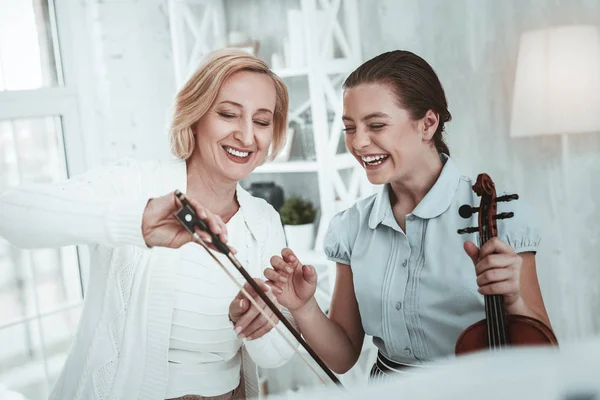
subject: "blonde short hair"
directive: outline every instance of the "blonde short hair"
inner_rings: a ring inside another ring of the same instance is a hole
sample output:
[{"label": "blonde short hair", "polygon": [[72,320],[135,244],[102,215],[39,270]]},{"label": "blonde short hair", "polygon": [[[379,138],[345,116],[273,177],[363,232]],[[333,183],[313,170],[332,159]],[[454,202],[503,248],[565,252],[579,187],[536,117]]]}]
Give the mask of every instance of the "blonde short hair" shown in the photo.
[{"label": "blonde short hair", "polygon": [[195,145],[195,140],[192,128],[208,111],[216,99],[219,91],[226,80],[234,73],[242,70],[265,74],[272,79],[276,90],[276,102],[273,119],[273,136],[271,158],[275,157],[284,143],[287,129],[287,119],[289,99],[287,89],[282,80],[270,70],[266,64],[258,58],[238,49],[221,49],[208,54],[204,62],[188,80],[176,96],[174,114],[169,133],[172,153],[178,158],[184,160],[188,159],[194,151]]}]

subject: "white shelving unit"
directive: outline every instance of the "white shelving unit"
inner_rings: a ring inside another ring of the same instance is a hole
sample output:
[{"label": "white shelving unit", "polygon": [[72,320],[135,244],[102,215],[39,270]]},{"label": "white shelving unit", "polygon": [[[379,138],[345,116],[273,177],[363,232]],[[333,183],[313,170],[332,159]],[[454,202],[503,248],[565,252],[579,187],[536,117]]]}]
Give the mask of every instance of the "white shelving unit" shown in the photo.
[{"label": "white shelving unit", "polygon": [[[338,151],[342,133],[342,102],[339,84],[362,62],[360,42],[357,0],[299,0],[301,16],[297,21],[302,25],[305,65],[301,67],[274,69],[275,73],[285,80],[290,79],[304,82],[308,90],[308,98],[300,101],[298,106],[290,110],[288,118],[290,122],[303,123],[302,115],[310,113],[315,156],[316,160],[298,160],[266,163],[255,170],[252,174],[288,174],[292,180],[295,173],[314,173],[314,184],[318,185],[320,218],[316,234],[315,249],[297,254],[305,264],[312,264],[318,267],[320,285],[317,296],[321,304],[328,304],[331,298],[335,277],[335,264],[326,260],[323,251],[323,237],[331,219],[336,212],[351,205],[359,198],[372,193],[375,188],[367,181],[363,170],[350,153]],[[225,31],[224,0],[170,0],[170,16],[175,68],[178,87],[182,84],[196,67],[203,54],[222,46],[227,35]],[[366,374],[362,362],[345,376],[344,380],[362,379]],[[294,100],[295,93],[290,90],[290,99]],[[333,45],[334,57],[329,56]],[[328,117],[333,113],[333,121]],[[373,347],[366,344],[365,349]]]}]

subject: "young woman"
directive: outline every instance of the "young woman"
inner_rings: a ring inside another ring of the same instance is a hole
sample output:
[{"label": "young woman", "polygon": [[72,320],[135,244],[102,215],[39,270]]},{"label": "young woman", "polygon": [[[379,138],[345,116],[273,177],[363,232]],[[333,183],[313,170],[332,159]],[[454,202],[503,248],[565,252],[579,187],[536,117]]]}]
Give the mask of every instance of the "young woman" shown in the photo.
[{"label": "young woman", "polygon": [[[88,245],[91,259],[90,277],[80,324],[65,366],[53,390],[51,399],[169,399],[183,396],[187,399],[224,399],[258,397],[257,365],[268,368],[282,365],[293,356],[293,350],[265,320],[238,291],[237,287],[199,245],[190,243],[191,237],[172,217],[180,205],[173,193],[176,189],[185,192],[201,217],[209,221],[212,230],[237,250],[237,257],[253,276],[260,277],[271,256],[280,253],[286,242],[278,214],[265,202],[248,194],[237,184],[266,159],[270,146],[277,152],[284,140],[288,106],[287,88],[262,61],[241,51],[223,50],[211,54],[178,94],[170,136],[173,153],[180,160],[171,162],[129,163],[89,173],[58,184],[21,186],[0,196],[0,235],[21,248]],[[224,265],[235,269],[225,258]]]},{"label": "young woman", "polygon": [[477,213],[468,221],[457,215],[462,204],[479,205],[479,199],[472,189],[473,181],[459,174],[443,138],[444,124],[451,119],[442,85],[432,68],[421,58],[407,51],[391,51],[369,60],[353,72],[344,83],[344,122],[347,148],[364,168],[371,184],[384,184],[381,192],[358,202],[333,218],[325,238],[324,248],[329,259],[337,263],[336,284],[328,317],[320,310],[314,297],[317,278],[314,267],[302,265],[290,249],[271,259],[272,267],[264,271],[280,303],[291,311],[306,340],[335,372],[344,373],[354,365],[360,355],[365,333],[373,337],[380,354],[371,375],[425,364],[433,360],[454,355],[455,342],[464,329],[484,317],[484,294],[503,294],[507,313],[530,316],[549,324],[536,275],[535,254],[541,235],[531,218],[530,212],[521,200],[499,204],[499,211],[514,211],[514,218],[498,221],[499,237],[489,241],[480,249],[474,244],[476,233],[467,237],[457,234],[457,229],[477,225]]}]

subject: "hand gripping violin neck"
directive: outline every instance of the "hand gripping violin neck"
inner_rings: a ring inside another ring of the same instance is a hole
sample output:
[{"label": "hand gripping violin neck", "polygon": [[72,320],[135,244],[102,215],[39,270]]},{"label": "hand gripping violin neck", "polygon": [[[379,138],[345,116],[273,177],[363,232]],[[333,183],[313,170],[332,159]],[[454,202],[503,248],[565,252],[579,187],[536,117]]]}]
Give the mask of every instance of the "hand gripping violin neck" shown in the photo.
[{"label": "hand gripping violin neck", "polygon": [[[485,307],[485,319],[473,324],[463,331],[456,342],[455,351],[457,355],[485,349],[496,350],[509,346],[522,345],[558,345],[557,339],[551,329],[539,320],[524,315],[507,315],[504,308],[504,295],[484,295]],[[513,212],[497,214],[497,202],[506,202],[518,199],[518,195],[513,194],[496,197],[495,185],[490,177],[486,174],[480,174],[473,188],[474,192],[481,198],[479,208],[466,204],[459,208],[459,215],[464,218],[470,218],[474,213],[478,213],[478,227],[471,227],[457,230],[459,234],[474,233],[479,233],[479,240],[480,248],[489,240],[499,234],[496,220],[510,218],[514,216]]]}]

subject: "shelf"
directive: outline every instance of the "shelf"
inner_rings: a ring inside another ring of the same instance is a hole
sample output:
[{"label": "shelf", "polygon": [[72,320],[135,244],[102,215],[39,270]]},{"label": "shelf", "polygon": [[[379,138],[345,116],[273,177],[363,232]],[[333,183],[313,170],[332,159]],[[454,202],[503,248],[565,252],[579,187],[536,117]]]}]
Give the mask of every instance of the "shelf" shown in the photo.
[{"label": "shelf", "polygon": [[[318,171],[318,165],[316,161],[302,160],[297,161],[277,162],[268,162],[256,168],[253,172],[253,174],[268,173],[291,173],[314,172]],[[349,153],[335,155],[335,168],[340,169],[350,168],[356,166],[357,160]]]},{"label": "shelf", "polygon": [[[339,59],[329,60],[323,61],[322,67],[326,74],[341,74],[348,75],[350,71],[354,70],[358,64],[353,60],[341,58]],[[273,69],[272,71],[281,78],[291,77],[306,76],[309,74],[309,68],[305,67],[300,68],[287,68]]]},{"label": "shelf", "polygon": [[253,171],[253,174],[262,173],[288,173],[309,172],[313,172],[317,171],[317,161],[298,160],[300,161],[274,162],[269,162],[262,165],[257,168]]},{"label": "shelf", "polygon": [[304,76],[308,75],[308,68],[284,68],[280,69],[276,69],[272,71],[281,78],[292,77]]}]

